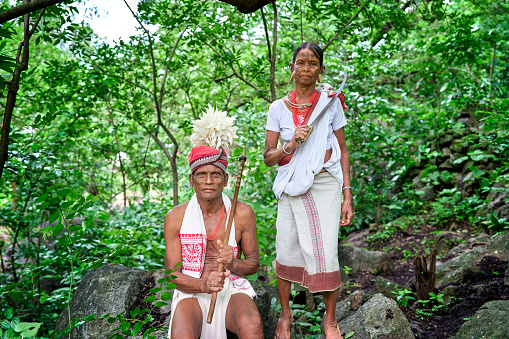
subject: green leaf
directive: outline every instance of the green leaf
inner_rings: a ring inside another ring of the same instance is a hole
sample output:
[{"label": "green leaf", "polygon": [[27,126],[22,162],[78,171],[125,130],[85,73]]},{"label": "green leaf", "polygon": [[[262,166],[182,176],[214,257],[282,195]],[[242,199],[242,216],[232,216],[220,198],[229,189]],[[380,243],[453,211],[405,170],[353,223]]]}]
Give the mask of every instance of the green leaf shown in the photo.
[{"label": "green leaf", "polygon": [[17,332],[21,332],[22,337],[34,337],[37,333],[41,325],[41,323],[31,323],[21,322],[16,325],[15,330]]},{"label": "green leaf", "polygon": [[12,318],[14,313],[14,309],[11,307],[9,307],[6,311],[5,309],[4,315],[6,319],[10,319]]},{"label": "green leaf", "polygon": [[89,321],[95,319],[97,314],[95,313],[90,315],[89,315],[82,319],[85,321]]},{"label": "green leaf", "polygon": [[164,278],[158,279],[157,283],[160,284],[164,284],[166,282],[167,278],[165,276]]},{"label": "green leaf", "polygon": [[60,216],[60,210],[59,212],[58,210],[54,212],[50,215],[48,223],[51,224],[57,220]]},{"label": "green leaf", "polygon": [[356,333],[352,331],[353,332],[348,333],[345,337],[345,339],[347,339],[351,337]]},{"label": "green leaf", "polygon": [[128,331],[131,325],[129,322],[122,322],[121,326],[120,327],[121,332],[125,333],[126,332]]},{"label": "green leaf", "polygon": [[136,323],[131,331],[131,336],[136,336],[140,331],[143,326],[143,322],[140,322]]},{"label": "green leaf", "polygon": [[156,293],[162,290],[162,287],[156,287],[158,288],[154,288],[150,289],[150,293]]},{"label": "green leaf", "polygon": [[165,286],[167,290],[172,290],[176,288],[176,287],[175,283],[171,282],[167,282]]},{"label": "green leaf", "polygon": [[164,306],[168,305],[168,304],[162,301],[157,301],[154,306],[155,307],[159,307],[157,308]]},{"label": "green leaf", "polygon": [[37,201],[38,202],[40,203],[41,202],[45,201],[48,196],[48,193],[45,193],[39,197]]},{"label": "green leaf", "polygon": [[3,320],[0,324],[1,327],[5,329],[11,328],[10,327],[10,321],[7,320]]},{"label": "green leaf", "polygon": [[137,307],[135,309],[130,311],[130,313],[131,317],[135,317],[140,311],[140,309],[141,308]]},{"label": "green leaf", "polygon": [[155,296],[149,296],[146,298],[141,302],[151,302],[155,301]]},{"label": "green leaf", "polygon": [[64,197],[71,193],[72,190],[70,189],[61,189],[63,190],[59,190],[57,193],[59,196]]},{"label": "green leaf", "polygon": [[172,299],[172,294],[169,292],[162,292],[161,295],[161,299],[164,300],[168,300]]},{"label": "green leaf", "polygon": [[114,317],[109,317],[107,321],[111,324],[113,324],[117,319]]},{"label": "green leaf", "polygon": [[52,236],[55,237],[60,234],[63,230],[64,229],[64,225],[62,223],[58,223],[60,224],[56,225],[52,233]]},{"label": "green leaf", "polygon": [[69,227],[69,231],[72,232],[81,231],[82,229],[82,225],[72,225]]},{"label": "green leaf", "polygon": [[468,157],[466,156],[462,157],[461,157],[457,159],[452,162],[454,164],[460,164],[465,161],[468,160]]}]

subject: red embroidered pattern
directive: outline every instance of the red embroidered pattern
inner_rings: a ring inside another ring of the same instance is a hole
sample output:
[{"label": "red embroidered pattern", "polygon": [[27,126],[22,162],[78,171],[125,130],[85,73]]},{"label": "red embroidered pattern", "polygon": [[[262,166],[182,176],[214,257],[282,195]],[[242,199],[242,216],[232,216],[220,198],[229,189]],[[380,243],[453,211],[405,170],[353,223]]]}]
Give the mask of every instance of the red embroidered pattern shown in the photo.
[{"label": "red embroidered pattern", "polygon": [[206,247],[206,243],[205,234],[180,234],[181,243],[182,251],[182,268],[183,272],[187,271],[198,272],[201,274],[204,264],[205,255]]},{"label": "red embroidered pattern", "polygon": [[308,190],[302,197],[305,208],[308,218],[312,239],[313,249],[313,253],[315,257],[316,261],[317,268],[317,273],[322,273],[326,271],[323,244],[320,227],[320,222],[318,213],[311,193]]}]

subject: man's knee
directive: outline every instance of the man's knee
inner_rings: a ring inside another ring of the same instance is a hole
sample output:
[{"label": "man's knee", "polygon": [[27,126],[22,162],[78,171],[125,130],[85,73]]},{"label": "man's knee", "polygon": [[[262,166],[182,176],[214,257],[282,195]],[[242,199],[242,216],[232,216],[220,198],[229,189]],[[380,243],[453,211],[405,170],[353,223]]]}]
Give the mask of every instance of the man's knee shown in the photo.
[{"label": "man's knee", "polygon": [[193,298],[180,300],[172,316],[172,320],[171,337],[180,339],[199,338],[201,334],[201,329],[203,320],[201,310],[197,300]]},{"label": "man's knee", "polygon": [[256,308],[250,312],[246,312],[240,315],[237,321],[238,330],[238,334],[239,338],[263,338],[263,324],[259,313]]}]

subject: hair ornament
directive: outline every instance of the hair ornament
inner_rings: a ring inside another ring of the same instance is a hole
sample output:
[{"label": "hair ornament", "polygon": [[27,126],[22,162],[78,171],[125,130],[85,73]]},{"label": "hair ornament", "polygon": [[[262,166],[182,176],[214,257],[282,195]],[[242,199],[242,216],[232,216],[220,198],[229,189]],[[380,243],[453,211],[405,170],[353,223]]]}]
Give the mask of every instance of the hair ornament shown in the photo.
[{"label": "hair ornament", "polygon": [[227,112],[214,108],[210,104],[201,118],[194,121],[193,126],[193,132],[191,136],[191,143],[193,147],[200,146],[208,146],[217,149],[223,148],[229,155],[236,145],[237,146],[236,140],[237,136],[236,132],[238,128],[234,125],[235,119],[234,117],[228,117]]}]

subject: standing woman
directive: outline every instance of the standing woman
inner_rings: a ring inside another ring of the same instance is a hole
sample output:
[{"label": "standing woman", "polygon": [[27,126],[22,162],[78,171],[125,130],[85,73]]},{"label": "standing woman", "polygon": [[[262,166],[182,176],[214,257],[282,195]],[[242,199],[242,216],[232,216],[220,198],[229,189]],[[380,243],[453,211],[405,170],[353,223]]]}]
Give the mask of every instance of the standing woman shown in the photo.
[{"label": "standing woman", "polygon": [[[295,49],[292,62],[289,66],[292,73],[291,80],[295,80],[295,89],[285,97],[274,102],[270,106],[267,121],[264,160],[267,166],[280,165],[273,187],[278,202],[276,249],[277,253],[276,270],[281,307],[281,314],[277,326],[275,338],[289,338],[292,315],[289,303],[292,282],[298,282],[312,293],[323,292],[326,309],[324,320],[324,330],[326,338],[342,338],[335,317],[335,309],[339,288],[341,284],[338,257],[338,238],[339,226],[348,226],[353,218],[352,197],[350,185],[350,161],[345,139],[344,127],[346,123],[342,102],[336,99],[327,111],[314,123],[314,129],[308,126],[325,107],[331,99],[327,91],[315,87],[316,83],[321,81],[321,75],[325,69],[323,65],[323,50],[314,42],[304,42]],[[279,137],[283,142],[283,146],[278,148]],[[345,196],[342,203],[341,192]]]}]

